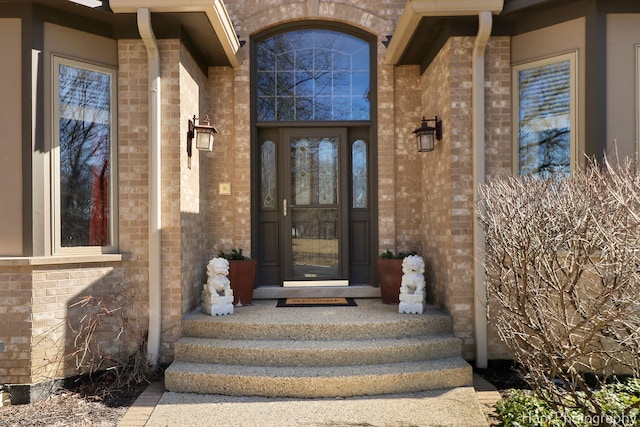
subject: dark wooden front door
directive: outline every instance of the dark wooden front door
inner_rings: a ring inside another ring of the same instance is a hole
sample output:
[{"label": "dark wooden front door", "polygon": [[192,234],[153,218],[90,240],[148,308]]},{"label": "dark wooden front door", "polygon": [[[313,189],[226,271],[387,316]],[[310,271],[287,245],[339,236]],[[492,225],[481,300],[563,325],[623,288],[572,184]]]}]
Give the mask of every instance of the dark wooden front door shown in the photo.
[{"label": "dark wooden front door", "polygon": [[342,286],[350,284],[372,284],[375,255],[375,189],[372,184],[374,172],[371,162],[372,153],[368,127],[349,127],[328,126],[324,127],[260,127],[254,154],[255,161],[254,234],[253,254],[257,253],[258,265],[257,286]]},{"label": "dark wooden front door", "polygon": [[347,132],[342,128],[330,128],[326,129],[283,129],[283,217],[281,231],[281,240],[283,244],[283,280],[286,285],[322,284],[327,281],[348,279],[346,252],[347,237],[345,201],[340,199],[347,193],[344,183],[345,173],[342,153]]},{"label": "dark wooden front door", "polygon": [[346,140],[346,128],[281,128],[264,130],[261,134],[260,155],[260,198],[259,222],[261,270],[259,283],[294,285],[346,284],[349,278],[348,267],[348,203],[345,199],[348,193],[345,150]]}]

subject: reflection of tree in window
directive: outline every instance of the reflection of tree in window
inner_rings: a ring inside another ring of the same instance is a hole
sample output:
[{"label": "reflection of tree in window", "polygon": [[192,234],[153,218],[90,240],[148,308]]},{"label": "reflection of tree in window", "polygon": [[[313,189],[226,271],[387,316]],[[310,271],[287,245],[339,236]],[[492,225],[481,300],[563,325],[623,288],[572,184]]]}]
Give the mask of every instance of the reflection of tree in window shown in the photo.
[{"label": "reflection of tree in window", "polygon": [[519,147],[519,174],[536,174],[542,176],[548,176],[554,174],[570,174],[570,141],[571,137],[570,120],[571,111],[570,74],[570,61],[566,61],[523,70],[518,73],[519,91],[519,127],[518,131]]},{"label": "reflection of tree in window", "polygon": [[258,96],[257,109],[259,121],[360,120],[368,120],[370,107],[369,56],[369,44],[355,37],[334,31],[322,30],[300,30],[279,34],[257,43],[257,92]]},{"label": "reflection of tree in window", "polygon": [[87,246],[100,246],[109,244],[109,190],[110,168],[109,160],[110,150],[110,75],[94,71],[63,65],[59,65],[59,102],[60,114],[59,118],[60,170],[60,213],[61,243],[62,247]]},{"label": "reflection of tree in window", "polygon": [[365,142],[359,139],[354,142],[352,146],[352,208],[367,208],[367,146]]}]

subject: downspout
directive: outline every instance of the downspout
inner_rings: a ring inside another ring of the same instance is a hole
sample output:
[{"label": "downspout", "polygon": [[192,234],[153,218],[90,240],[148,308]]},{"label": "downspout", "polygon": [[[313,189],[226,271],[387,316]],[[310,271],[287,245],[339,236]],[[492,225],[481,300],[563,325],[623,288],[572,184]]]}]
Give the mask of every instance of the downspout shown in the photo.
[{"label": "downspout", "polygon": [[[479,14],[479,25],[472,56],[472,107],[473,115],[472,119],[473,171],[474,206],[477,206],[478,186],[485,182],[485,71],[485,50],[492,31],[492,12],[482,10]],[[485,246],[484,234],[477,217],[475,215],[473,227],[474,231],[474,278],[474,319],[476,343],[476,367],[481,368],[486,368],[488,364],[488,335],[487,312],[487,297],[484,266]]]},{"label": "downspout", "polygon": [[[477,189],[485,180],[485,77],[484,73],[485,63],[485,50],[492,31],[492,14],[498,14],[504,9],[504,0],[408,0],[404,12],[399,20],[385,55],[385,62],[395,65],[399,63],[407,46],[418,29],[422,18],[442,16],[448,17],[478,15],[479,26],[472,54],[472,133],[473,155],[473,178],[474,206],[477,206]],[[488,344],[487,303],[484,266],[484,236],[478,220],[474,215],[473,223],[474,295],[474,331],[476,339],[476,364],[480,369],[488,365]]]},{"label": "downspout", "polygon": [[149,96],[148,116],[149,172],[149,227],[148,231],[149,247],[149,324],[147,348],[147,358],[152,367],[157,365],[160,353],[162,272],[161,267],[161,148],[160,140],[161,130],[160,91],[161,87],[160,70],[160,58],[158,45],[151,24],[151,14],[149,8],[138,8],[137,13],[138,29],[147,51],[148,61],[148,74]]}]

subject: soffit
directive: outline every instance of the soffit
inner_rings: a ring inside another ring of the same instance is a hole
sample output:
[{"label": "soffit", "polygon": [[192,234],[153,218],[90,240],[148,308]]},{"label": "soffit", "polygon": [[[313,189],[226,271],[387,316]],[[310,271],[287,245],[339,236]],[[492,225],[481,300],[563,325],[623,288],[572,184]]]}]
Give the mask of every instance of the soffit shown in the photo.
[{"label": "soffit", "polygon": [[387,62],[397,65],[420,64],[424,69],[435,56],[448,37],[459,35],[474,35],[478,25],[478,17],[481,12],[499,13],[503,9],[504,0],[409,0],[391,38],[385,58]]},{"label": "soffit", "polygon": [[[152,11],[152,25],[157,38],[180,38],[203,68],[210,66],[236,66],[242,61],[239,42],[221,2],[212,0],[208,2],[212,10],[200,10],[156,12]],[[92,8],[66,0],[0,0],[0,16],[26,18],[33,16],[39,20],[115,39],[128,38],[139,38],[136,12],[114,13],[111,9],[108,1],[103,1],[103,6]],[[219,5],[223,13],[218,17],[218,11],[213,5]],[[134,4],[134,0],[127,0],[127,4]],[[177,0],[173,4],[181,4]]]},{"label": "soffit", "polygon": [[[220,39],[213,29],[205,13],[195,12],[181,12],[179,13],[151,13],[151,19],[152,27],[157,38],[161,39],[172,38],[178,38],[182,39],[194,55],[207,66],[233,66],[222,46]],[[116,14],[118,23],[114,27],[114,38],[139,38],[137,23],[137,18],[135,13]]]},{"label": "soffit", "polygon": [[425,17],[421,19],[415,31],[397,63],[397,65],[420,65],[423,70],[431,61],[439,51],[449,37],[456,36],[476,36],[478,25],[478,19],[475,15],[474,17]]},{"label": "soffit", "polygon": [[[389,45],[391,52],[387,52],[387,61],[399,65],[420,65],[423,71],[433,59],[449,36],[475,36],[478,24],[477,13],[473,14],[473,8],[489,10],[495,14],[492,35],[515,35],[591,14],[624,13],[640,13],[640,1],[636,0],[503,0],[502,6],[495,1],[477,2],[469,0],[410,0],[394,34]],[[400,39],[394,47],[394,38]],[[468,14],[463,19],[460,14]]]},{"label": "soffit", "polygon": [[225,6],[223,0],[191,0],[187,1],[165,0],[107,0],[108,6],[117,15],[131,15],[136,16],[138,9],[145,8],[151,12],[154,33],[165,27],[179,27],[181,33],[187,35],[193,45],[202,54],[208,65],[224,65],[239,66],[242,61],[241,46]]}]

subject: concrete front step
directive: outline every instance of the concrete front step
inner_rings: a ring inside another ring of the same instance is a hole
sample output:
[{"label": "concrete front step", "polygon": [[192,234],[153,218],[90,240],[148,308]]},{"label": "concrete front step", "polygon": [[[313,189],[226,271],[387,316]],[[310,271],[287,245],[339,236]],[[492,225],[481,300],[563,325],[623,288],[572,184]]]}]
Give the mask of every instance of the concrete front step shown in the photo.
[{"label": "concrete front step", "polygon": [[229,395],[279,397],[341,397],[412,392],[472,385],[472,369],[461,357],[461,341],[453,336],[451,317],[432,307],[427,307],[422,315],[399,314],[397,305],[385,305],[378,299],[358,299],[355,307],[278,308],[273,300],[257,300],[252,306],[236,307],[233,315],[212,317],[195,311],[183,318],[183,337],[175,344],[175,360],[165,373],[165,386],[169,391]]},{"label": "concrete front step", "polygon": [[389,338],[362,340],[239,340],[184,337],[177,342],[175,348],[175,360],[204,363],[229,364],[264,366],[329,366],[360,365],[429,360],[458,356],[462,353],[460,340],[450,335],[437,334],[402,338]]},{"label": "concrete front step", "polygon": [[266,305],[263,300],[251,306],[235,307],[236,314],[229,316],[209,316],[197,310],[184,317],[182,323],[183,336],[205,338],[215,338],[253,340],[267,339],[318,340],[397,338],[429,334],[452,333],[452,321],[451,317],[432,307],[426,307],[424,315],[413,315],[399,314],[397,305],[374,304],[368,300],[358,300],[359,307],[277,308]]},{"label": "concrete front step", "polygon": [[392,394],[397,393],[411,393],[420,391],[468,386],[472,385],[472,367],[459,357],[424,361],[352,366],[288,367],[203,364],[190,362],[176,361],[165,371],[165,386],[169,391],[178,392],[248,396],[318,398]]}]

